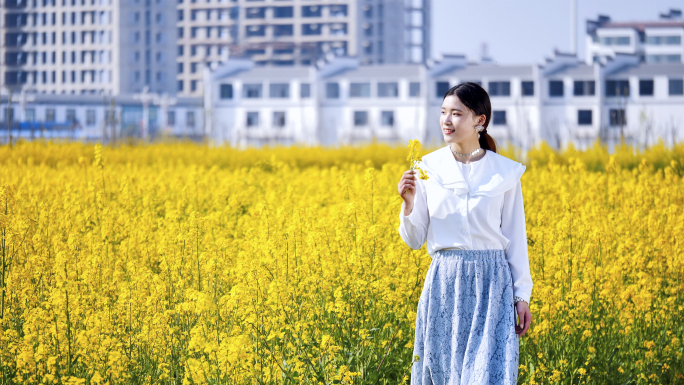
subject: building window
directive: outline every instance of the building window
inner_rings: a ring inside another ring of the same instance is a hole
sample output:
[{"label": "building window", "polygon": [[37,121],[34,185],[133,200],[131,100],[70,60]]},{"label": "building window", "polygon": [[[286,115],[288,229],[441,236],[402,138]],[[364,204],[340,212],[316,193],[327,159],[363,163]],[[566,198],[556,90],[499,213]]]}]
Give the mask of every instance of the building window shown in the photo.
[{"label": "building window", "polygon": [[197,80],[191,80],[191,91],[196,91],[197,89]]},{"label": "building window", "polygon": [[534,96],[534,82],[532,81],[523,81],[521,82],[522,92],[522,96]]},{"label": "building window", "polygon": [[289,84],[285,83],[272,83],[274,84],[270,84],[270,97],[273,98],[289,98]]},{"label": "building window", "polygon": [[622,36],[618,37],[602,37],[600,42],[604,45],[630,45],[631,40],[629,36]]},{"label": "building window", "polygon": [[261,36],[265,36],[266,32],[266,29],[264,25],[249,25],[251,26],[246,26],[246,36],[248,37]]},{"label": "building window", "polygon": [[178,73],[183,73],[184,63],[180,62],[182,63],[178,63],[177,69],[178,67]]},{"label": "building window", "polygon": [[329,15],[332,17],[346,17],[348,13],[347,5],[330,5],[329,8]]},{"label": "building window", "polygon": [[354,126],[358,127],[367,126],[368,122],[368,112],[366,111],[354,111]]},{"label": "building window", "polygon": [[368,41],[364,41],[362,44],[364,47],[364,53],[367,55],[372,55],[373,51],[373,46],[372,42]]},{"label": "building window", "polygon": [[646,58],[646,62],[649,63],[680,63],[681,61],[681,55],[679,54],[662,54],[660,55],[647,55]]},{"label": "building window", "polygon": [[274,36],[292,36],[293,34],[293,25],[289,24],[290,25],[274,25],[273,28],[274,28],[273,33]]},{"label": "building window", "polygon": [[66,121],[73,124],[74,123],[76,123],[76,114],[74,109],[67,109],[66,112]]},{"label": "building window", "polygon": [[[16,117],[14,113],[14,108],[9,108],[4,107],[3,110],[3,117],[6,122],[14,122],[16,121]],[[8,116],[9,114],[9,118]]]},{"label": "building window", "polygon": [[372,18],[373,16],[373,8],[371,5],[365,4],[367,5],[364,5],[362,9],[363,9],[364,15],[367,18]]},{"label": "building window", "polygon": [[411,82],[409,85],[409,96],[412,97],[419,97],[420,95],[420,83],[418,82]]},{"label": "building window", "polygon": [[233,97],[233,88],[232,84],[221,84],[220,87],[220,98],[223,99],[232,99]]},{"label": "building window", "polygon": [[35,109],[33,108],[27,108],[26,111],[26,121],[29,122],[35,122]]},{"label": "building window", "polygon": [[96,111],[92,109],[88,109],[87,111],[86,109],[86,125],[89,126],[94,126],[96,122]]},{"label": "building window", "polygon": [[[347,24],[345,23],[332,23],[334,24],[330,24],[329,29],[331,35],[346,35],[347,33]],[[381,43],[383,42],[379,42],[379,44]]]},{"label": "building window", "polygon": [[244,84],[243,87],[243,97],[246,98],[261,98],[262,96],[262,84]]},{"label": "building window", "polygon": [[184,52],[184,46],[182,45],[178,45],[178,56],[183,56]]},{"label": "building window", "polygon": [[595,95],[595,81],[574,81],[573,94],[575,96],[591,96]]},{"label": "building window", "polygon": [[681,45],[681,36],[647,36],[647,43],[650,45]]},{"label": "building window", "polygon": [[321,31],[322,29],[320,24],[302,24],[302,34],[305,35],[321,35]]},{"label": "building window", "polygon": [[629,96],[629,84],[628,80],[606,80],[606,96]]},{"label": "building window", "polygon": [[322,15],[322,6],[303,6],[302,9],[302,17],[321,17]]},{"label": "building window", "polygon": [[276,55],[290,54],[294,54],[294,48],[280,48],[278,49],[274,48],[273,50],[273,54]]},{"label": "building window", "polygon": [[622,126],[626,125],[625,113],[625,109],[610,109],[609,113],[610,125],[611,126]]},{"label": "building window", "polygon": [[669,95],[683,95],[684,93],[684,79],[669,79],[668,85],[669,91]]},{"label": "building window", "polygon": [[259,112],[255,111],[249,111],[251,112],[247,112],[246,121],[246,126],[249,127],[258,127],[259,123]]},{"label": "building window", "polygon": [[578,125],[592,125],[592,110],[578,110]]},{"label": "building window", "polygon": [[449,83],[447,82],[437,82],[436,85],[436,97],[439,98],[443,97],[449,89]]},{"label": "building window", "polygon": [[246,18],[249,19],[261,19],[265,18],[266,7],[249,7],[251,8],[246,8]]},{"label": "building window", "polygon": [[489,96],[510,96],[510,81],[500,81],[498,82],[489,82]]},{"label": "building window", "polygon": [[495,125],[505,125],[507,124],[506,119],[506,111],[502,110],[498,111],[493,111],[492,114],[492,124]]},{"label": "building window", "polygon": [[340,97],[339,83],[326,83],[326,98],[332,99],[336,99]]},{"label": "building window", "polygon": [[247,49],[244,51],[247,56],[260,55],[262,55],[266,53],[266,50],[264,49]]},{"label": "building window", "polygon": [[171,127],[175,126],[175,111],[168,111],[167,114],[167,125]]},{"label": "building window", "polygon": [[300,86],[300,97],[303,98],[310,98],[311,94],[311,88],[309,83],[302,83]]},{"label": "building window", "polygon": [[183,80],[178,80],[178,82],[177,87],[178,91],[183,91],[184,85],[184,84]]},{"label": "building window", "polygon": [[55,109],[53,108],[49,108],[47,109],[46,110],[45,121],[48,122],[55,122]]},{"label": "building window", "polygon": [[350,97],[370,97],[370,83],[366,82],[364,83],[351,83],[350,86]]},{"label": "building window", "polygon": [[398,95],[398,83],[394,82],[379,82],[378,85],[378,97],[397,97]]},{"label": "building window", "polygon": [[563,81],[551,80],[553,81],[549,81],[549,96],[552,97],[563,97],[564,93]]},{"label": "building window", "polygon": [[187,111],[186,114],[186,125],[189,127],[194,128],[195,126],[195,116],[194,111]]},{"label": "building window", "polygon": [[274,111],[273,116],[273,125],[280,128],[284,127],[286,122],[285,117],[285,112],[283,111]]},{"label": "building window", "polygon": [[653,79],[643,79],[639,80],[639,95],[642,96],[653,96],[654,92],[654,83]]},{"label": "building window", "polygon": [[384,126],[393,127],[394,125],[394,111],[382,111],[381,114],[381,125]]},{"label": "building window", "polygon": [[363,25],[364,32],[364,36],[367,37],[372,37],[373,35],[373,26],[371,23],[367,22]]},{"label": "building window", "polygon": [[273,7],[273,17],[276,18],[292,18],[293,16],[293,7],[291,6],[287,6],[283,7]]}]

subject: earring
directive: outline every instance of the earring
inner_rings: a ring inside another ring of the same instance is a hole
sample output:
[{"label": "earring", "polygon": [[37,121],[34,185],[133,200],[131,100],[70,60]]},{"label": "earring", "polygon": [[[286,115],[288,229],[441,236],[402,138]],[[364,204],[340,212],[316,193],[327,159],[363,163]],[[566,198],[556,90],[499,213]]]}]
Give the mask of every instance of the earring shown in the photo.
[{"label": "earring", "polygon": [[478,141],[480,138],[480,132],[484,130],[484,127],[480,125],[479,125],[475,127],[477,132],[478,132]]}]

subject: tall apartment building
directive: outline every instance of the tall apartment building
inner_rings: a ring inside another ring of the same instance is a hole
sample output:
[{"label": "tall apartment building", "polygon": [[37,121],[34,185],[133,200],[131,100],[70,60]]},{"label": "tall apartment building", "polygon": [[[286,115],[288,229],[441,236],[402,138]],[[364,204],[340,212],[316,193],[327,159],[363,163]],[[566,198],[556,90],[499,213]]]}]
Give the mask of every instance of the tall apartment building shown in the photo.
[{"label": "tall apartment building", "polygon": [[0,9],[0,82],[3,87],[20,88],[39,93],[97,94],[102,93],[113,95],[140,92],[147,84],[152,92],[175,92],[175,69],[167,65],[175,56],[175,0],[3,0]]},{"label": "tall apartment building", "polygon": [[424,63],[430,56],[430,34],[429,25],[430,9],[429,0],[360,0],[358,9],[359,31],[358,30],[359,50],[358,56],[363,64],[399,64]]},{"label": "tall apartment building", "polygon": [[203,95],[202,72],[204,67],[214,65],[231,57],[250,58],[257,65],[281,66],[298,65],[312,65],[323,57],[358,56],[364,64],[381,63],[423,63],[429,56],[429,0],[180,0],[177,6],[178,48],[177,69],[178,93],[188,96],[199,96]]},{"label": "tall apartment building", "polygon": [[588,20],[586,24],[586,63],[598,62],[604,64],[618,54],[630,54],[639,56],[641,61],[647,63],[684,63],[684,21],[681,10],[672,9],[667,13],[661,14],[659,20],[619,22],[612,21],[610,17],[602,15],[596,20]]},{"label": "tall apartment building", "polygon": [[177,7],[177,34],[178,40],[177,63],[178,93],[189,96],[202,96],[202,69],[229,57],[249,57],[258,65],[312,65],[323,56],[354,56],[357,52],[357,21],[356,14],[357,0],[179,0]]}]

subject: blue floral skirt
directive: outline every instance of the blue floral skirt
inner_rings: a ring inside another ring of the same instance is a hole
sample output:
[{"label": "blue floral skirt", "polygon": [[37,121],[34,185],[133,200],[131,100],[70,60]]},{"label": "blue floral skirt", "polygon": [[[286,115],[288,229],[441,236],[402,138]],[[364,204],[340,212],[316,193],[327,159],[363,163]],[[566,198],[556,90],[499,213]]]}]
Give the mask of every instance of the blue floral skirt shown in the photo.
[{"label": "blue floral skirt", "polygon": [[515,313],[512,275],[503,249],[477,250],[447,249],[434,252],[418,304],[413,357],[418,356],[420,360],[412,364],[411,385],[429,385],[516,384],[518,375],[519,343],[515,328]]}]

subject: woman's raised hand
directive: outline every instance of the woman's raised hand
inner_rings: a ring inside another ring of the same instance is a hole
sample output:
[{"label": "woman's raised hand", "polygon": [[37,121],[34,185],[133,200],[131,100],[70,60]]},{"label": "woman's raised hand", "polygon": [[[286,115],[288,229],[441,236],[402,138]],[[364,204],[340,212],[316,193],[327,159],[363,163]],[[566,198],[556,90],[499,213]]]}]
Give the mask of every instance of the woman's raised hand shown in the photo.
[{"label": "woman's raised hand", "polygon": [[416,196],[416,192],[417,174],[416,170],[408,170],[403,173],[401,180],[398,185],[398,192],[406,204],[406,211],[410,212],[412,210],[415,196]]}]

